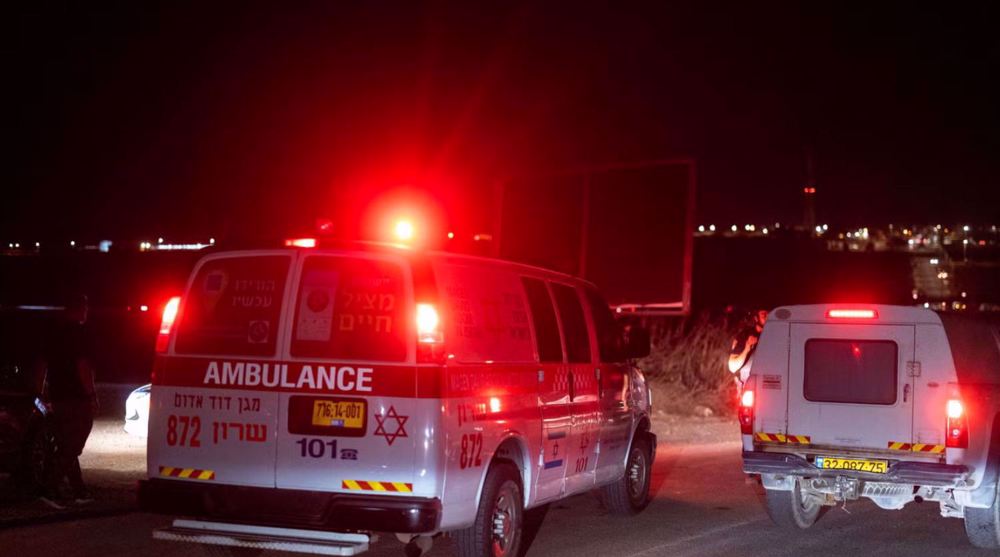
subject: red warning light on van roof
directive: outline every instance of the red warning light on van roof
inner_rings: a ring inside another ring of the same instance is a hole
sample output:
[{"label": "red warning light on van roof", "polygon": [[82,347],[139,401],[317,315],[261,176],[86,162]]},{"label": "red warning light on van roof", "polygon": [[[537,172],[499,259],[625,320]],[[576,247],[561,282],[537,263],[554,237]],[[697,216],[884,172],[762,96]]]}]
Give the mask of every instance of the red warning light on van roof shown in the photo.
[{"label": "red warning light on van roof", "polygon": [[317,244],[317,240],[314,238],[296,238],[285,240],[285,246],[289,247],[310,248],[315,248]]},{"label": "red warning light on van roof", "polygon": [[832,309],[827,312],[827,318],[838,319],[876,319],[878,315],[874,309]]}]

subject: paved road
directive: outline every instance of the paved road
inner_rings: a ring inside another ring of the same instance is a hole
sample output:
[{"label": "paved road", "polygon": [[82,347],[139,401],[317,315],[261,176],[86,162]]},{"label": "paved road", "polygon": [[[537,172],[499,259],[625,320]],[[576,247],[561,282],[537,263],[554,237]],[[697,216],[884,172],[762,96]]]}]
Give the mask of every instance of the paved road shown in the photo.
[{"label": "paved road", "polygon": [[[597,555],[637,557],[670,556],[803,556],[898,555],[906,557],[989,554],[968,546],[961,520],[941,518],[934,504],[912,505],[902,511],[884,511],[865,501],[847,505],[847,511],[832,508],[810,531],[790,535],[772,526],[761,507],[759,487],[747,483],[739,468],[739,446],[733,442],[710,445],[660,445],[654,479],[655,500],[643,514],[627,520],[608,516],[594,498],[586,494],[552,506],[528,553],[528,557]],[[168,522],[161,517],[139,513],[120,516],[0,530],[0,555],[116,556],[145,557],[202,555],[185,544],[154,542],[149,538],[150,529]],[[402,545],[391,537],[378,542],[368,556],[401,556]],[[430,555],[449,555],[449,540],[438,540]]]}]

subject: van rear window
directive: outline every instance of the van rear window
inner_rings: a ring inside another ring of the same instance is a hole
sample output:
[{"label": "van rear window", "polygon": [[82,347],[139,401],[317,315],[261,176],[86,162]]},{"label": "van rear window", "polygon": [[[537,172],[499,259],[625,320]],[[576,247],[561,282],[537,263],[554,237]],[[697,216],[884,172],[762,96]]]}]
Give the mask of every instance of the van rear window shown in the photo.
[{"label": "van rear window", "polygon": [[892,405],[896,402],[898,373],[897,368],[898,347],[894,341],[872,340],[810,339],[805,344],[804,395],[807,400],[818,402]]},{"label": "van rear window", "polygon": [[261,356],[274,354],[282,303],[290,260],[288,256],[257,256],[214,259],[201,266],[184,302],[182,321],[178,325],[176,351],[180,353],[249,355]]},{"label": "van rear window", "polygon": [[373,259],[323,256],[310,256],[305,262],[297,296],[291,351],[294,356],[395,362],[406,360],[409,329],[406,319],[408,304],[402,269],[398,264]]}]

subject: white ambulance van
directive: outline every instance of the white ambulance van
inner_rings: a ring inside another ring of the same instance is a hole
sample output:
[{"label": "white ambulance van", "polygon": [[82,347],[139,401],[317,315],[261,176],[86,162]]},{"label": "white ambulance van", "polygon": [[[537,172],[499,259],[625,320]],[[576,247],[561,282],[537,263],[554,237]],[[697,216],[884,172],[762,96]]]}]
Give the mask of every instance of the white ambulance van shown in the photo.
[{"label": "white ambulance van", "polygon": [[766,493],[767,510],[775,523],[794,529],[809,528],[826,507],[865,497],[884,509],[900,509],[910,502],[938,501],[942,516],[963,518],[970,542],[979,547],[1000,547],[1000,501],[997,494],[1000,457],[1000,330],[995,322],[933,312],[920,308],[878,305],[810,305],[782,307],[771,312],[757,347],[754,366],[740,405],[744,471],[759,475]]},{"label": "white ambulance van", "polygon": [[640,328],[627,335],[593,285],[574,277],[504,261],[367,244],[342,244],[315,248],[228,252],[208,255],[196,265],[184,295],[167,305],[158,340],[150,403],[147,479],[139,485],[140,508],[181,517],[153,534],[160,539],[339,555],[362,553],[376,532],[397,534],[409,550],[426,549],[432,536],[450,531],[461,556],[516,556],[523,548],[522,528],[526,511],[583,491],[599,489],[609,511],[632,515],[646,506],[656,439],[649,429],[650,398],[643,375],[630,361],[649,352],[649,336]]}]

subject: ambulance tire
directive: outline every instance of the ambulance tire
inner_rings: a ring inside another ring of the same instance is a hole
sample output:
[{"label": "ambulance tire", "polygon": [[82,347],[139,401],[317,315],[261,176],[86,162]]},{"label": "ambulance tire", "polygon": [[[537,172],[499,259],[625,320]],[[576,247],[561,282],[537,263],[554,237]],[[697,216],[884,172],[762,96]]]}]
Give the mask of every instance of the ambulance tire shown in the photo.
[{"label": "ambulance tire", "polygon": [[991,549],[1000,548],[1000,504],[999,497],[994,497],[992,505],[986,509],[965,507],[964,514],[964,521],[966,533],[971,544],[979,548]]},{"label": "ambulance tire", "polygon": [[793,490],[789,491],[765,489],[766,508],[769,516],[777,526],[790,530],[803,530],[808,528],[816,522],[826,509],[819,501],[813,500],[805,501],[800,486],[800,481],[795,481]]},{"label": "ambulance tire", "polygon": [[523,494],[520,476],[516,467],[506,462],[498,462],[491,465],[485,480],[475,521],[471,527],[454,532],[453,537],[459,557],[520,557],[524,549],[522,545],[524,528],[525,512],[523,506]]},{"label": "ambulance tire", "polygon": [[630,448],[625,473],[622,478],[601,488],[601,498],[605,506],[611,514],[621,516],[631,516],[637,514],[647,507],[650,501],[650,486],[653,457],[649,440],[644,434],[640,433],[635,436]]}]

